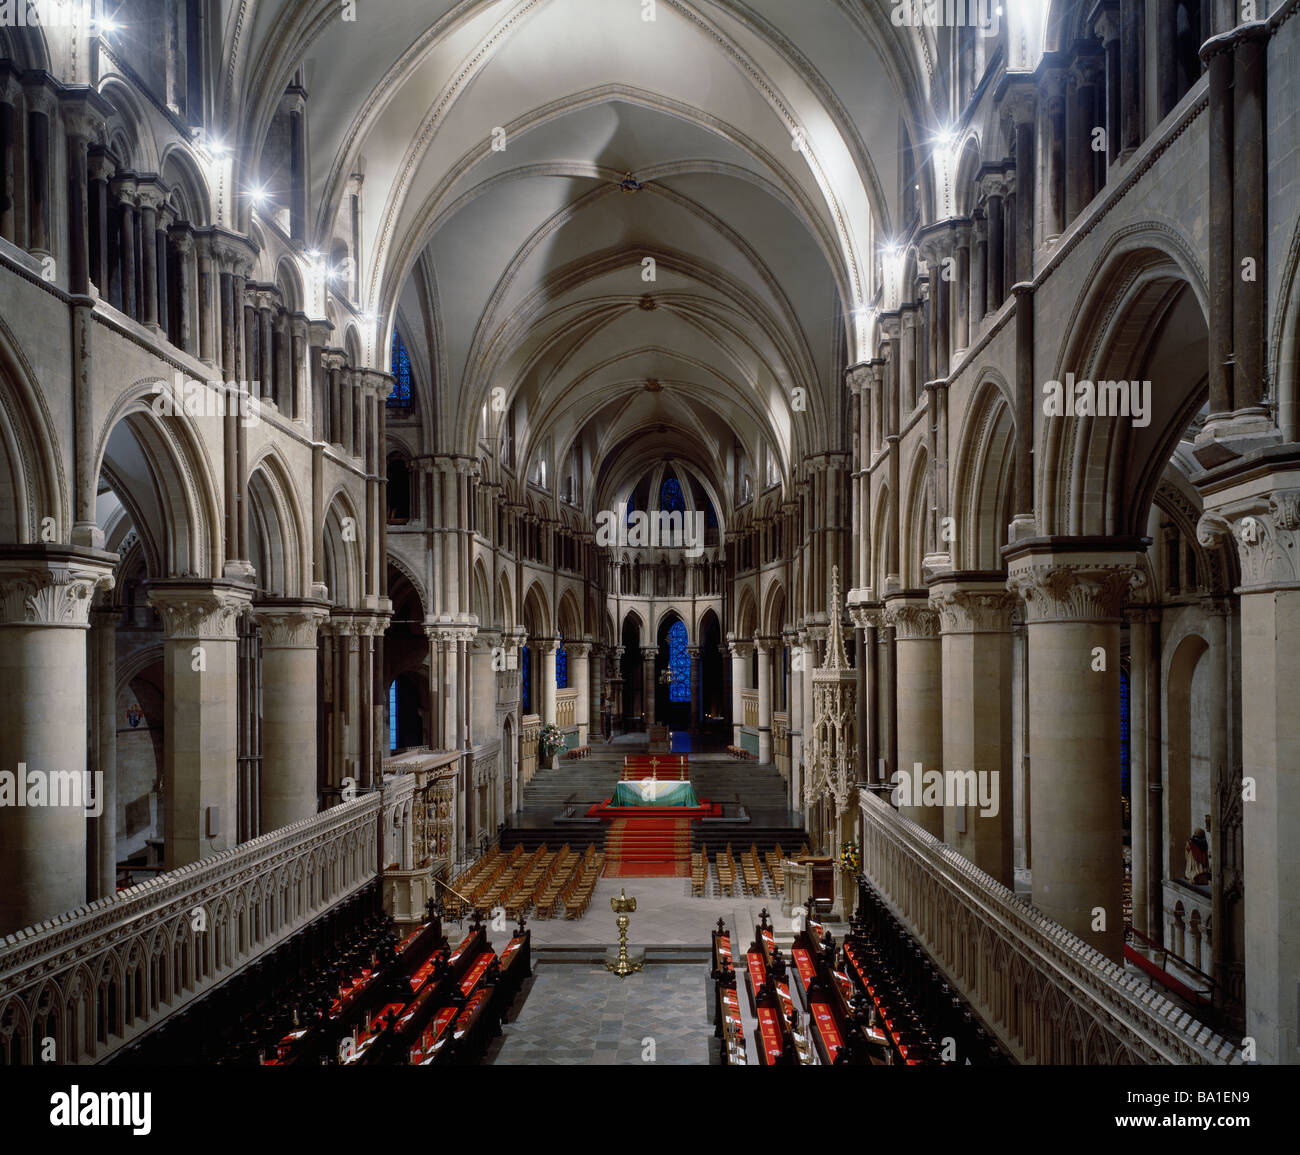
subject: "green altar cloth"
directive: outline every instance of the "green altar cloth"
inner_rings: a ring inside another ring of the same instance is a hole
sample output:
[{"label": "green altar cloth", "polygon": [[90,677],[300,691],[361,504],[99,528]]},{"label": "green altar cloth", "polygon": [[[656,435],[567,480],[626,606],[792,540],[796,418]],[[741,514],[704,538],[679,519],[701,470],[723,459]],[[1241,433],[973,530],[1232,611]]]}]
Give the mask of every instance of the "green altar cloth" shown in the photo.
[{"label": "green altar cloth", "polygon": [[610,806],[699,807],[699,802],[690,781],[655,779],[623,780],[617,784]]}]

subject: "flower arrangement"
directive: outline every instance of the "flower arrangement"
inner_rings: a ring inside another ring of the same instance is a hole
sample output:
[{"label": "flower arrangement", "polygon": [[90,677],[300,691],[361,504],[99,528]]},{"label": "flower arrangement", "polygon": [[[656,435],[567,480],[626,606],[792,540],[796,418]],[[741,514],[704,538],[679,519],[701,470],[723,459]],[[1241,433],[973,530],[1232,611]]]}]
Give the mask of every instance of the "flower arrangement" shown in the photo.
[{"label": "flower arrangement", "polygon": [[549,759],[565,746],[565,736],[560,727],[554,723],[546,723],[540,728],[538,740],[540,751],[545,758]]},{"label": "flower arrangement", "polygon": [[859,844],[855,841],[849,841],[842,844],[839,858],[841,866],[847,871],[856,872],[861,864],[861,854]]}]

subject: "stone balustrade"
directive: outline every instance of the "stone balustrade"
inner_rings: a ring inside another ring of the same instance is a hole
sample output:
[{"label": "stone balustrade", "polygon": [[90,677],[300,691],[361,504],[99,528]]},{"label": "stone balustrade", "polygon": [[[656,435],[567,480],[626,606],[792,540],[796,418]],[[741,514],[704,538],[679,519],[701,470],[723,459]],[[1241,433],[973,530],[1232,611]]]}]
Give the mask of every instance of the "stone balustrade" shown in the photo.
[{"label": "stone balustrade", "polygon": [[1087,1064],[1230,1064],[1242,1062],[1238,1049],[1151,987],[1144,976],[1125,970],[1013,893],[875,795],[859,790],[863,825],[863,873],[991,1029],[1020,1062]]},{"label": "stone balustrade", "polygon": [[163,874],[146,882],[0,939],[0,1061],[10,1064],[100,1062],[151,1027],[198,998],[298,931],[321,913],[371,883],[380,871],[379,837],[384,839],[385,860],[409,865],[410,815],[415,779],[403,776],[388,780],[383,788],[227,850]]}]

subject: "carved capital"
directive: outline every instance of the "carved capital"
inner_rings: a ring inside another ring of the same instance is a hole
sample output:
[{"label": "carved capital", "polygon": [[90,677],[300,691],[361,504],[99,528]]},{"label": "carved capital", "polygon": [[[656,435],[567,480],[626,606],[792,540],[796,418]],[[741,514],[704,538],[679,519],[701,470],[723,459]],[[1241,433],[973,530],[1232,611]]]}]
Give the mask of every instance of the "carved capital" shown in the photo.
[{"label": "carved capital", "polygon": [[253,589],[250,585],[228,582],[167,581],[149,584],[148,602],[163,618],[165,634],[168,639],[231,641],[236,640],[239,616],[251,605]]},{"label": "carved capital", "polygon": [[1016,605],[1016,597],[1005,586],[948,584],[943,582],[931,590],[931,602],[939,615],[941,632],[946,634],[1009,633],[1012,625],[1012,613]]},{"label": "carved capital", "polygon": [[0,624],[8,625],[88,628],[90,611],[96,589],[112,589],[114,582],[112,565],[116,557],[96,551],[74,551],[66,549],[0,551]]},{"label": "carved capital", "polygon": [[1279,488],[1240,496],[1204,513],[1197,524],[1197,538],[1203,546],[1212,547],[1232,541],[1240,561],[1243,590],[1293,587],[1300,584],[1300,489]]},{"label": "carved capital", "polygon": [[1023,554],[1009,562],[1008,589],[1022,598],[1025,604],[1026,620],[1030,623],[1061,621],[1097,622],[1119,619],[1130,596],[1138,570],[1134,553],[1109,555],[1045,553]]},{"label": "carved capital", "polygon": [[329,616],[329,607],[325,603],[302,600],[257,603],[253,610],[254,617],[261,630],[263,647],[273,649],[316,649],[318,633],[321,625]]},{"label": "carved capital", "polygon": [[882,618],[885,625],[893,628],[898,640],[919,640],[939,637],[939,616],[928,599],[904,597],[885,602]]}]

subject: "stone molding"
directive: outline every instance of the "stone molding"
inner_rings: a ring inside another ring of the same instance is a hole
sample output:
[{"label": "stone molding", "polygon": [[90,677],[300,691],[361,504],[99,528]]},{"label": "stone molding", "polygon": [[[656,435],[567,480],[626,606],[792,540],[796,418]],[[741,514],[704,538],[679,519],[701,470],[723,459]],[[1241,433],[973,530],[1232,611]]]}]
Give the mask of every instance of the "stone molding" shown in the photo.
[{"label": "stone molding", "polygon": [[936,583],[931,590],[931,602],[939,616],[941,634],[1011,633],[1012,615],[1017,603],[1016,597],[1002,585],[958,582]]}]

